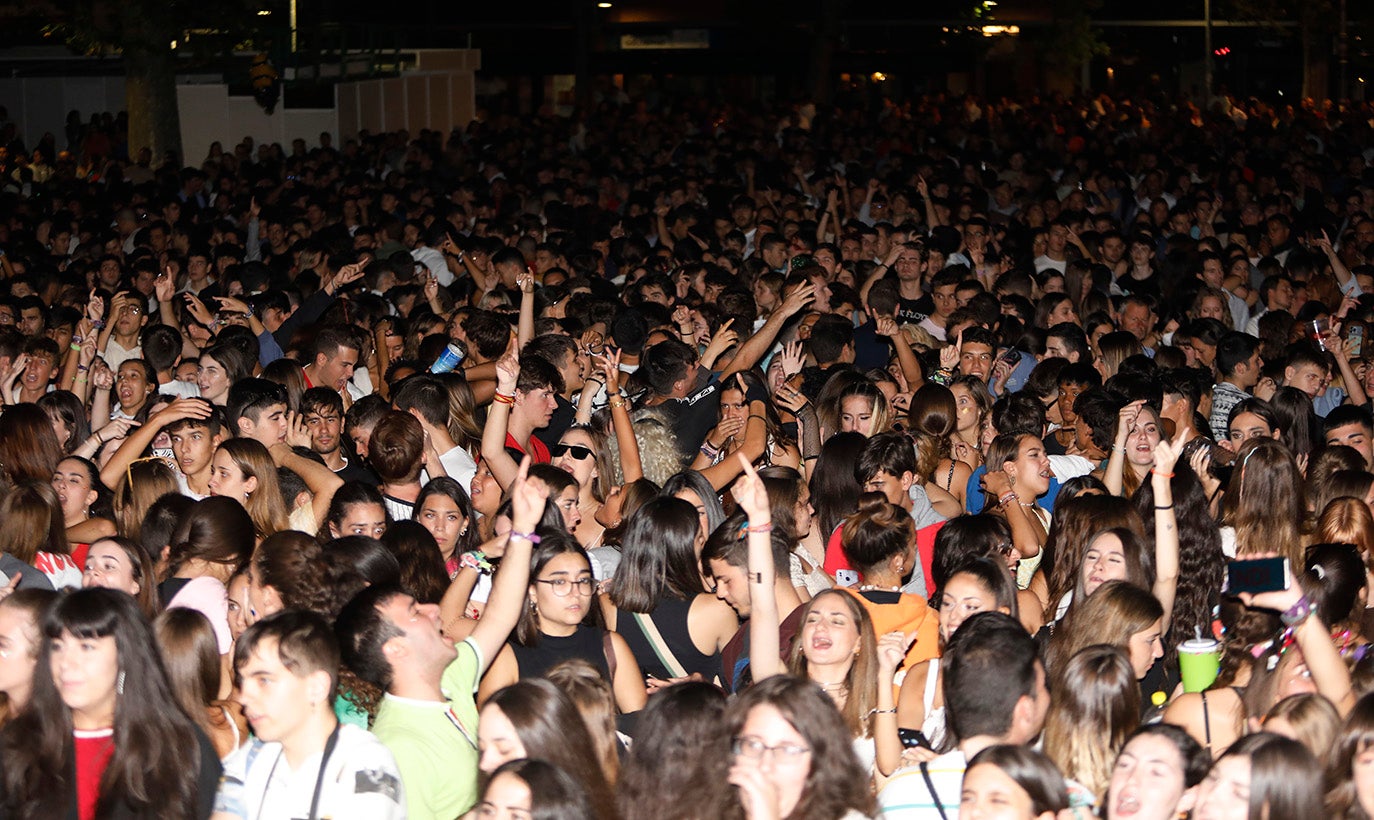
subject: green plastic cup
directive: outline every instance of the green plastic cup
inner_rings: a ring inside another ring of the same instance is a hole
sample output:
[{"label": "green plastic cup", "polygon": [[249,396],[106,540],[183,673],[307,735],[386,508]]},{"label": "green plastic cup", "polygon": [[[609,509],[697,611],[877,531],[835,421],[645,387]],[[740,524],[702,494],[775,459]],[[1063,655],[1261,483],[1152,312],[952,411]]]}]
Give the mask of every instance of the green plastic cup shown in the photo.
[{"label": "green plastic cup", "polygon": [[1212,685],[1218,676],[1221,653],[1221,643],[1213,638],[1194,638],[1180,644],[1178,650],[1180,670],[1184,692],[1202,692]]}]

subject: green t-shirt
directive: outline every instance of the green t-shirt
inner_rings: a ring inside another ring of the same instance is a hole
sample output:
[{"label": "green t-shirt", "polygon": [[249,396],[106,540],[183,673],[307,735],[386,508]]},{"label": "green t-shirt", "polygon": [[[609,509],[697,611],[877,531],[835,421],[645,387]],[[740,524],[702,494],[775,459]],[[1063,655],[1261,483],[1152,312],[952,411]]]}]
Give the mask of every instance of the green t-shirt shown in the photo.
[{"label": "green t-shirt", "polygon": [[381,702],[372,731],[395,756],[404,786],[409,818],[413,820],[452,820],[470,810],[478,798],[477,710],[474,696],[483,662],[479,648],[470,639],[458,645],[458,657],[445,669],[440,686],[448,702],[419,701],[387,694]]},{"label": "green t-shirt", "polygon": [[367,712],[354,703],[347,692],[340,691],[334,701],[334,709],[336,717],[341,723],[363,729],[368,730],[369,716]]}]

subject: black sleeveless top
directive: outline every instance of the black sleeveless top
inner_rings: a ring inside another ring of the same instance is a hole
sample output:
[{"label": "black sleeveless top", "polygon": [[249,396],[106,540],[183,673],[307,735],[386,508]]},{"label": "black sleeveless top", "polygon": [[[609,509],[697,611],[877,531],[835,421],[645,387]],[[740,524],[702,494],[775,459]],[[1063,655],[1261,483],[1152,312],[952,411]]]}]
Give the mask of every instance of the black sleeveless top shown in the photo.
[{"label": "black sleeveless top", "polygon": [[636,619],[643,618],[651,620],[668,648],[687,674],[700,673],[705,680],[710,681],[720,673],[720,656],[718,652],[708,655],[701,653],[692,640],[688,626],[688,616],[694,600],[665,599],[660,601],[652,613],[638,615],[624,611],[618,613],[616,630],[625,640],[645,675],[664,680],[675,676],[658,654]]},{"label": "black sleeveless top", "polygon": [[519,678],[541,677],[551,668],[561,662],[574,658],[578,658],[590,662],[607,680],[611,680],[605,652],[604,630],[580,624],[572,635],[565,637],[551,636],[541,632],[538,642],[533,646],[526,646],[513,639],[509,644],[516,658]]}]

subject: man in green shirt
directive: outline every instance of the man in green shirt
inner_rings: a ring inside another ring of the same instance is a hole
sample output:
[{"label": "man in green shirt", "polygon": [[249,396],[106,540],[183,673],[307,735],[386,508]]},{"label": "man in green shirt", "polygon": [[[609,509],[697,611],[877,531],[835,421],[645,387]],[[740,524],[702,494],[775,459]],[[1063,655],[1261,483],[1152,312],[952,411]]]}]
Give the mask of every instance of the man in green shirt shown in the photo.
[{"label": "man in green shirt", "polygon": [[548,497],[543,483],[525,481],[530,461],[526,457],[512,485],[513,526],[484,614],[461,644],[442,632],[438,605],[420,603],[396,586],[381,585],[367,588],[346,605],[335,624],[344,660],[355,673],[386,691],[373,726],[373,733],[389,748],[398,763],[411,820],[453,820],[476,804],[478,772],[476,686],[489,661],[496,656],[518,621],[526,594],[536,528]]}]

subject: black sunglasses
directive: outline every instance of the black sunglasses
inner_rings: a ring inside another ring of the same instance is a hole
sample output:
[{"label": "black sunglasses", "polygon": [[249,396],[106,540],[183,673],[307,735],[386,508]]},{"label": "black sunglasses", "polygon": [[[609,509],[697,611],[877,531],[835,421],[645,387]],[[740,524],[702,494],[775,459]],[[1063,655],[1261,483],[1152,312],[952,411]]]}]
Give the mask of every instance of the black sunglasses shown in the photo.
[{"label": "black sunglasses", "polygon": [[570,454],[575,459],[581,461],[592,457],[594,454],[592,450],[588,448],[576,445],[555,444],[550,449],[551,457],[560,457],[566,453]]}]

